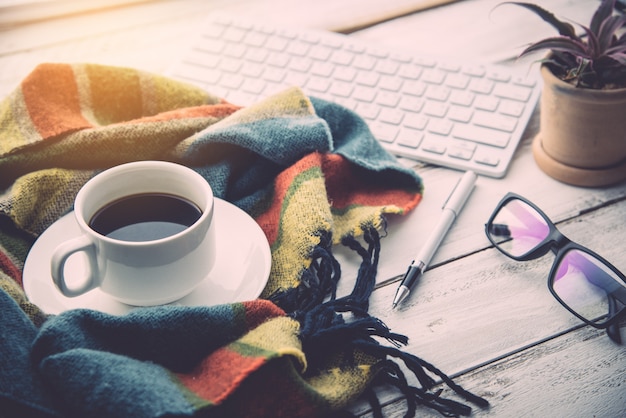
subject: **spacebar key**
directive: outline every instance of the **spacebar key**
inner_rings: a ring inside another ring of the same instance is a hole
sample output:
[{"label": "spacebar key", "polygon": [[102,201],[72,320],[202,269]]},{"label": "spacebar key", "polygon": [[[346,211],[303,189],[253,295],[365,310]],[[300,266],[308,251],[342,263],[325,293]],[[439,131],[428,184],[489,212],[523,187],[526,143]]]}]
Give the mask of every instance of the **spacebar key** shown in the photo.
[{"label": "spacebar key", "polygon": [[456,125],[452,132],[452,136],[459,139],[462,139],[485,144],[501,148],[505,148],[510,140],[510,135],[503,132],[471,125],[464,125],[462,126]]}]

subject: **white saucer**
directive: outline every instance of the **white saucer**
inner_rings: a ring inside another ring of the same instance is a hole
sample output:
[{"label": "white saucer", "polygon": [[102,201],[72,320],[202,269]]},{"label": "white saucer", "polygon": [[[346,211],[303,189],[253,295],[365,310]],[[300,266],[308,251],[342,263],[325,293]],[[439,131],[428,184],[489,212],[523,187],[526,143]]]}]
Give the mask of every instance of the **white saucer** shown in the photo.
[{"label": "white saucer", "polygon": [[[215,230],[219,244],[216,264],[208,276],[193,292],[172,304],[190,306],[211,305],[252,300],[259,296],[267,283],[271,266],[271,254],[268,242],[263,232],[256,222],[245,212],[226,201],[216,198],[212,226]],[[73,298],[64,297],[52,282],[50,262],[52,251],[61,243],[81,234],[73,213],[69,213],[61,218],[48,228],[37,240],[28,254],[23,271],[23,283],[26,294],[31,302],[48,314],[57,314],[66,310],[78,308],[87,308],[118,315],[127,313],[136,307],[123,304],[97,289]],[[85,271],[85,261],[81,254],[76,254],[68,260],[67,268]]]}]

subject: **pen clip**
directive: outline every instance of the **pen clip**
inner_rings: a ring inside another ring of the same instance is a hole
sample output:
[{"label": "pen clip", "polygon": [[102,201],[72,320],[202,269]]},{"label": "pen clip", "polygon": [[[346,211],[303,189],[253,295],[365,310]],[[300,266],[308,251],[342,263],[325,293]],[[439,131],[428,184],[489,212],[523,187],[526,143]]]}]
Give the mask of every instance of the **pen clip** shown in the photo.
[{"label": "pen clip", "polygon": [[457,181],[454,187],[444,202],[441,208],[442,210],[445,209],[449,201],[454,194],[460,183],[461,183],[462,177],[460,177]]},{"label": "pen clip", "polygon": [[476,179],[476,174],[472,171],[467,171],[457,182],[453,189],[444,203],[442,210],[449,209],[453,211],[456,216],[471,193]]}]

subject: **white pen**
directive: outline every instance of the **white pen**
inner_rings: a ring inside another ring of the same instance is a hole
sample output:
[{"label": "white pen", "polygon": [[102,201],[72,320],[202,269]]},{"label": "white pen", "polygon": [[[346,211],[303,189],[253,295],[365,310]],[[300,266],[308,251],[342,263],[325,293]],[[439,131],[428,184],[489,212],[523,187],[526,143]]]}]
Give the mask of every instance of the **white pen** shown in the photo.
[{"label": "white pen", "polygon": [[472,191],[477,177],[473,171],[467,171],[460,179],[443,205],[440,219],[425,244],[412,262],[404,276],[402,281],[395,295],[392,306],[394,308],[409,295],[412,287],[424,272],[441,243]]}]

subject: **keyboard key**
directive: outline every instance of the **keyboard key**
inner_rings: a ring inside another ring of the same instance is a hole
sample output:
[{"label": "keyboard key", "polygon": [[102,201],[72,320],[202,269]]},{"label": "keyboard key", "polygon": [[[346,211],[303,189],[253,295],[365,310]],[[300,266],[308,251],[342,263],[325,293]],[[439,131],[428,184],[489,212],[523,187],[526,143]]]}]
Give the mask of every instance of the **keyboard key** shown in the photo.
[{"label": "keyboard key", "polygon": [[429,121],[429,118],[419,114],[407,114],[404,119],[403,124],[406,127],[421,130],[425,129]]},{"label": "keyboard key", "polygon": [[301,86],[306,86],[308,82],[309,78],[309,74],[302,72],[288,72],[282,82],[284,84],[292,86],[294,85]]},{"label": "keyboard key", "polygon": [[447,101],[451,91],[449,88],[441,86],[428,86],[425,96],[426,98],[441,102]]},{"label": "keyboard key", "polygon": [[446,145],[442,138],[435,138],[431,137],[427,137],[423,140],[422,144],[421,149],[427,152],[437,154],[444,154],[446,151]]},{"label": "keyboard key", "polygon": [[507,82],[511,80],[511,75],[508,73],[501,71],[496,71],[492,70],[487,73],[487,78],[494,81],[503,82]]},{"label": "keyboard key", "polygon": [[424,108],[423,113],[427,115],[442,118],[446,115],[448,108],[447,103],[435,102],[430,101],[425,104]]},{"label": "keyboard key", "polygon": [[354,58],[354,54],[346,51],[341,51],[335,50],[331,56],[330,61],[336,64],[348,66],[351,63]]},{"label": "keyboard key", "polygon": [[314,62],[312,65],[310,70],[312,74],[329,78],[335,68],[332,64],[325,62]]},{"label": "keyboard key", "polygon": [[378,105],[367,103],[358,103],[356,110],[359,115],[367,119],[371,119],[372,120],[376,119],[381,109]]},{"label": "keyboard key", "polygon": [[263,45],[267,40],[267,36],[264,34],[257,32],[249,32],[245,37],[243,41],[246,45],[257,47],[259,47]]},{"label": "keyboard key", "polygon": [[443,71],[438,70],[434,69],[430,69],[423,72],[421,79],[423,82],[431,84],[442,84],[445,79],[446,75]]},{"label": "keyboard key", "polygon": [[272,37],[267,41],[266,46],[269,49],[273,51],[281,52],[285,50],[289,44],[288,40],[287,40],[283,38],[276,37]]},{"label": "keyboard key", "polygon": [[448,149],[448,155],[453,158],[464,160],[470,160],[474,153],[474,149],[469,147],[459,146],[450,146]]},{"label": "keyboard key", "polygon": [[503,114],[515,117],[520,117],[523,113],[525,109],[525,105],[522,103],[509,100],[502,100],[498,108],[498,111]]},{"label": "keyboard key", "polygon": [[479,164],[495,167],[500,163],[500,158],[490,153],[485,152],[475,156],[474,161]]},{"label": "keyboard key", "polygon": [[451,120],[458,122],[468,123],[471,119],[473,114],[472,108],[453,105],[450,108],[448,112],[447,117]]},{"label": "keyboard key", "polygon": [[476,93],[485,94],[490,94],[494,87],[494,82],[490,80],[481,78],[482,79],[471,79],[469,86],[469,90]]},{"label": "keyboard key", "polygon": [[307,87],[316,92],[326,92],[330,87],[330,82],[327,78],[315,77],[311,77],[308,81],[306,85]]},{"label": "keyboard key", "polygon": [[267,50],[258,48],[248,48],[245,57],[247,60],[258,63],[262,63],[265,62],[269,55],[269,53]]},{"label": "keyboard key", "polygon": [[465,67],[462,71],[462,73],[475,77],[483,77],[486,73],[486,69],[484,66],[480,65],[472,65]]},{"label": "keyboard key", "polygon": [[470,77],[466,75],[462,74],[449,74],[446,78],[445,85],[452,88],[456,89],[461,90],[465,89],[468,85],[470,81]]},{"label": "keyboard key", "polygon": [[289,68],[290,68],[296,71],[303,72],[307,72],[312,66],[313,62],[309,58],[303,57],[294,57],[290,60],[289,64]]},{"label": "keyboard key", "polygon": [[405,65],[400,68],[398,72],[398,76],[399,76],[406,79],[415,80],[419,79],[420,76],[422,72],[421,68],[418,67],[413,65]]},{"label": "keyboard key", "polygon": [[410,112],[419,112],[422,108],[426,100],[411,96],[402,96],[402,97],[398,106],[401,109]]},{"label": "keyboard key", "polygon": [[456,125],[452,131],[452,136],[459,139],[463,139],[479,143],[490,145],[501,148],[506,147],[510,139],[510,135],[503,132],[495,131],[491,129],[470,125],[462,125],[464,126]]},{"label": "keyboard key", "polygon": [[402,85],[402,80],[398,78],[389,76],[382,76],[378,84],[378,87],[382,89],[397,92],[401,89]]},{"label": "keyboard key", "polygon": [[356,83],[362,85],[366,86],[373,87],[377,85],[380,79],[380,75],[376,73],[372,72],[366,72],[360,71],[356,77]]},{"label": "keyboard key", "polygon": [[295,42],[289,44],[286,51],[288,53],[297,56],[302,57],[306,56],[310,48],[308,44],[300,42]]},{"label": "keyboard key", "polygon": [[532,92],[531,88],[520,86],[499,84],[494,88],[494,95],[498,97],[510,99],[525,102],[529,99]]},{"label": "keyboard key", "polygon": [[449,121],[445,120],[437,119],[431,119],[431,120],[428,126],[428,130],[429,132],[446,136],[450,133],[453,127],[453,123]]},{"label": "keyboard key", "polygon": [[350,97],[353,90],[352,84],[346,82],[340,81],[333,81],[330,88],[330,93],[336,96],[345,97]]},{"label": "keyboard key", "polygon": [[531,88],[536,86],[537,85],[536,80],[528,77],[518,76],[514,76],[512,80],[514,84],[526,87],[530,87]]},{"label": "keyboard key", "polygon": [[426,85],[423,83],[418,81],[416,82],[410,82],[410,81],[404,83],[402,91],[403,93],[415,96],[420,97],[425,93],[426,89]]},{"label": "keyboard key", "polygon": [[372,132],[377,139],[384,142],[393,143],[398,135],[399,129],[397,126],[385,123],[379,122],[375,122],[371,127]]},{"label": "keyboard key", "polygon": [[487,111],[495,112],[498,107],[499,103],[500,102],[498,98],[490,96],[478,95],[474,102],[474,108]]},{"label": "keyboard key", "polygon": [[265,82],[256,78],[252,78],[250,79],[246,79],[243,84],[242,86],[242,90],[248,93],[259,94],[264,90],[266,86]]},{"label": "keyboard key", "polygon": [[514,68],[468,62],[454,59],[445,60],[377,47],[353,37],[330,33],[247,22],[240,18],[212,15],[203,27],[197,43],[176,67],[172,75],[195,84],[231,102],[245,106],[292,86],[300,86],[306,94],[335,102],[360,114],[384,148],[410,158],[459,169],[469,169],[494,177],[504,176],[539,96],[539,84],[536,77],[528,77],[525,67],[518,73]]},{"label": "keyboard key", "polygon": [[225,32],[223,36],[223,39],[231,42],[237,43],[242,41],[246,35],[247,32],[245,30],[234,27],[229,27]]},{"label": "keyboard key", "polygon": [[513,132],[517,124],[517,118],[481,111],[476,111],[472,119],[472,123],[478,126],[496,129],[500,131],[509,132]]},{"label": "keyboard key", "polygon": [[357,86],[354,90],[352,97],[356,100],[366,102],[373,102],[376,95],[376,90],[369,87]]},{"label": "keyboard key", "polygon": [[266,68],[266,69],[263,74],[263,79],[277,83],[282,81],[285,77],[286,75],[286,71],[282,69],[274,68]]},{"label": "keyboard key", "polygon": [[399,64],[395,62],[391,61],[381,61],[376,65],[375,70],[376,71],[382,74],[393,75],[399,70]]},{"label": "keyboard key", "polygon": [[376,97],[376,103],[380,104],[380,105],[388,107],[396,107],[400,100],[400,95],[390,92],[380,91]]},{"label": "keyboard key", "polygon": [[467,107],[471,106],[474,101],[475,94],[467,91],[463,91],[453,90],[451,93],[449,100],[450,100],[450,103],[459,105]]},{"label": "keyboard key", "polygon": [[353,65],[355,68],[368,71],[373,70],[377,63],[376,59],[370,56],[364,55],[359,55],[353,60]]},{"label": "keyboard key", "polygon": [[268,58],[266,63],[272,66],[282,68],[286,67],[289,62],[290,58],[288,55],[281,54],[277,53],[271,53]]},{"label": "keyboard key", "polygon": [[335,79],[343,81],[350,82],[354,80],[357,74],[357,70],[354,69],[349,67],[340,66],[335,68],[333,75]]},{"label": "keyboard key", "polygon": [[403,118],[405,113],[398,109],[393,109],[385,108],[381,110],[379,117],[380,121],[396,125],[400,124]]},{"label": "keyboard key", "polygon": [[416,149],[418,148],[424,136],[423,132],[417,130],[411,129],[401,129],[396,139],[396,144],[406,147]]}]

